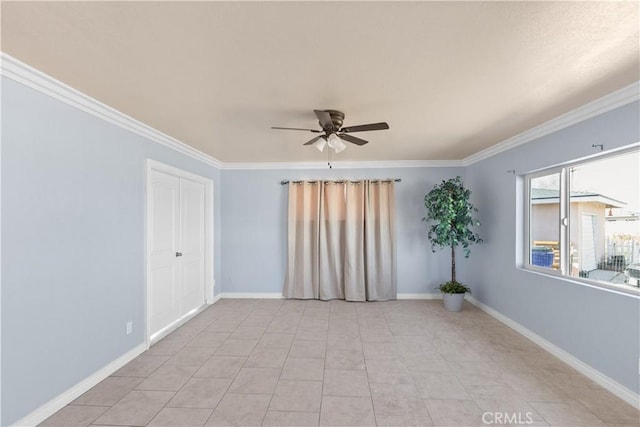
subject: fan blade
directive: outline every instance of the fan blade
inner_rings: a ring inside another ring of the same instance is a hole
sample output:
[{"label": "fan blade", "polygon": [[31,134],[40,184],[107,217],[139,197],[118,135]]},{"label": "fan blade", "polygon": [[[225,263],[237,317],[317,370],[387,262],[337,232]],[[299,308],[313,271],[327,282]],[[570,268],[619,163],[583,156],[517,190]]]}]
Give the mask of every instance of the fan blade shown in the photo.
[{"label": "fan blade", "polygon": [[298,128],[280,127],[271,127],[271,129],[282,130],[291,130],[308,131],[316,133],[320,133],[323,131],[310,129],[302,128]]},{"label": "fan blade", "polygon": [[314,138],[302,145],[311,145],[317,141],[318,140],[322,138],[324,136],[318,136]]},{"label": "fan blade", "polygon": [[319,121],[324,130],[336,130],[334,127],[333,122],[329,113],[325,111],[318,110],[314,110],[314,112],[318,118]]},{"label": "fan blade", "polygon": [[365,131],[384,130],[389,129],[389,125],[385,122],[381,122],[377,123],[361,125],[354,126],[344,127],[339,131],[344,132],[358,132]]},{"label": "fan blade", "polygon": [[368,143],[368,141],[358,138],[348,134],[338,134],[339,137],[344,140],[360,146],[364,145]]}]

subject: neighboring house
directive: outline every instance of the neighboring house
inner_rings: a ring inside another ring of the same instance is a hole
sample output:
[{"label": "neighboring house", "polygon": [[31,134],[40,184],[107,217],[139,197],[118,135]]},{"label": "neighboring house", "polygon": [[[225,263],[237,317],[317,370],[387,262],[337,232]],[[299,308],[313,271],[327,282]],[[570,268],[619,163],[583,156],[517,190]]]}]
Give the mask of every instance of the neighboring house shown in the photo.
[{"label": "neighboring house", "polygon": [[[572,274],[577,276],[580,271],[591,271],[597,269],[605,254],[605,220],[608,209],[625,207],[626,203],[598,193],[579,191],[571,191],[570,216],[570,237]],[[534,243],[539,242],[559,242],[559,191],[554,189],[531,188],[531,239]],[[553,264],[558,264],[556,259]]]}]

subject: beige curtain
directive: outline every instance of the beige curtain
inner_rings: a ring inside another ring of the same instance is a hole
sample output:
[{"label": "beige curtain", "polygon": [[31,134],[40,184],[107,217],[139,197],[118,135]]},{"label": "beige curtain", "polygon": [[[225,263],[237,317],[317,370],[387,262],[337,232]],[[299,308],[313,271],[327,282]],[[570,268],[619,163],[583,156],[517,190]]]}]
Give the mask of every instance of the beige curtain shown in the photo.
[{"label": "beige curtain", "polygon": [[290,182],[289,187],[288,216],[288,264],[283,295],[288,298],[309,299],[319,299],[319,265],[318,261],[319,251],[319,220],[322,183],[318,182],[301,183],[297,184]]},{"label": "beige curtain", "polygon": [[396,299],[395,214],[394,182],[384,181],[328,182],[289,183],[288,232],[288,262],[283,295],[289,298],[314,299],[345,299],[349,301],[368,301]]},{"label": "beige curtain", "polygon": [[319,257],[318,261],[319,269],[319,292],[321,300],[338,299],[344,299],[344,285],[343,274],[345,251],[345,212],[346,204],[344,194],[345,184],[338,182],[326,182],[321,185],[323,189],[320,202],[319,245]]},{"label": "beige curtain", "polygon": [[395,299],[397,294],[396,270],[395,219],[395,186],[393,181],[380,181],[367,183],[366,211],[365,224],[366,283],[367,301]]},{"label": "beige curtain", "polygon": [[363,181],[357,182],[350,182],[346,184],[345,197],[347,207],[345,215],[345,241],[344,245],[345,251],[345,256],[343,272],[345,295],[345,299],[349,301],[363,301],[368,300],[366,291],[365,248],[365,234],[366,202],[365,198],[367,182]]}]

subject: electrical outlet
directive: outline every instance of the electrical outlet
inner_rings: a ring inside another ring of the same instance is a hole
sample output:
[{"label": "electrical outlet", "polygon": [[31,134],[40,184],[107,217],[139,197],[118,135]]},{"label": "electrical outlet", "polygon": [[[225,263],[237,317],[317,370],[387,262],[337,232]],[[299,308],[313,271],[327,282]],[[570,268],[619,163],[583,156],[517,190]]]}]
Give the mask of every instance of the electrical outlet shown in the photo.
[{"label": "electrical outlet", "polygon": [[132,333],[132,321],[128,321],[126,325],[126,334],[128,335]]}]

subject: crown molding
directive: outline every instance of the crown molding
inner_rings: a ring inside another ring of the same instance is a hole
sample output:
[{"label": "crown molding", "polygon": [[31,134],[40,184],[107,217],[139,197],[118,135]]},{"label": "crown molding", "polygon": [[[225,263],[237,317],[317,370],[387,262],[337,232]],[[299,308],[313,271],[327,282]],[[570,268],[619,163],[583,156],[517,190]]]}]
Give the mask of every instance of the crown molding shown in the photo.
[{"label": "crown molding", "polygon": [[[461,167],[465,166],[461,160],[405,160],[402,161],[332,161],[331,165],[333,169],[361,169],[384,168],[413,168],[436,167]],[[327,161],[323,162],[261,162],[239,163],[224,163],[222,169],[227,170],[247,170],[290,169],[328,169]]]},{"label": "crown molding", "polygon": [[463,165],[467,166],[518,146],[527,143],[544,136],[583,121],[640,99],[640,82],[634,82],[634,83],[566,113],[542,124],[532,128],[483,150],[469,156],[462,160]]},{"label": "crown molding", "polygon": [[38,91],[98,118],[146,138],[206,164],[219,168],[223,166],[222,162],[125,114],[57,80],[1,51],[0,54],[0,75],[8,78]]},{"label": "crown molding", "polygon": [[[167,147],[187,156],[217,168],[228,170],[307,169],[327,169],[327,162],[271,162],[225,163],[147,125],[59,81],[3,52],[0,52],[0,75],[6,77],[101,119]],[[411,160],[389,161],[342,161],[331,162],[334,169],[405,168],[444,167],[465,167],[546,135],[640,99],[640,82],[636,82],[628,86],[510,138],[460,160]]]}]

